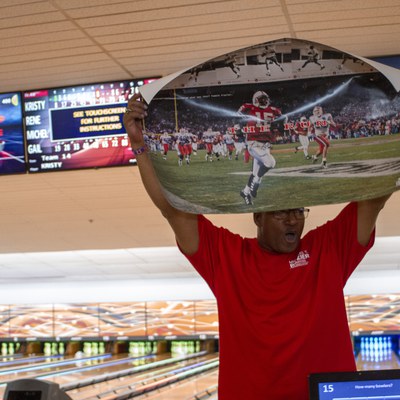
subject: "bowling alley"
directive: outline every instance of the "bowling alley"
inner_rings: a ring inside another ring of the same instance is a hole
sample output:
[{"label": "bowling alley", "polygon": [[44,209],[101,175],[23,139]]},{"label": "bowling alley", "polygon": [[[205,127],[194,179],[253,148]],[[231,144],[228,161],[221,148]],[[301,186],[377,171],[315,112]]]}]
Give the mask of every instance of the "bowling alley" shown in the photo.
[{"label": "bowling alley", "polygon": [[400,4],[398,0],[367,1],[325,0],[100,0],[0,0],[1,33],[0,82],[0,181],[1,185],[0,296],[0,395],[5,400],[299,400],[400,399],[400,41]]}]

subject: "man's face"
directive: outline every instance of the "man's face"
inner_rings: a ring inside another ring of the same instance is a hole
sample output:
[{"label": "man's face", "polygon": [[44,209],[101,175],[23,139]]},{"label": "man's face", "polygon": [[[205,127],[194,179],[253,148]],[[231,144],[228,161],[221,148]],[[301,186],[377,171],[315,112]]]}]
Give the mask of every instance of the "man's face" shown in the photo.
[{"label": "man's face", "polygon": [[304,227],[304,217],[302,217],[294,210],[284,210],[279,212],[270,212],[254,213],[254,221],[258,228],[258,233],[257,238],[260,246],[266,250],[275,253],[290,253],[294,251],[298,248]]},{"label": "man's face", "polygon": [[261,107],[266,107],[268,104],[268,98],[265,96],[260,96],[258,99],[259,103]]}]

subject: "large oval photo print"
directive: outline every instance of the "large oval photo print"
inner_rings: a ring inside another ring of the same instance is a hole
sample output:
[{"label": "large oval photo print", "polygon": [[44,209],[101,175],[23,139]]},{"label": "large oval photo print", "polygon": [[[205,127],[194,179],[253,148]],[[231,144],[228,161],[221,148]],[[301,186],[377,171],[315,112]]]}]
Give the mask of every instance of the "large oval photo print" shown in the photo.
[{"label": "large oval photo print", "polygon": [[145,139],[150,150],[153,164],[169,201],[180,210],[196,213],[236,213],[253,212],[346,202],[376,197],[397,190],[400,185],[400,103],[397,91],[390,80],[372,62],[317,43],[292,39],[282,39],[238,50],[216,58],[176,75],[155,93],[149,104],[148,116],[145,121]]}]

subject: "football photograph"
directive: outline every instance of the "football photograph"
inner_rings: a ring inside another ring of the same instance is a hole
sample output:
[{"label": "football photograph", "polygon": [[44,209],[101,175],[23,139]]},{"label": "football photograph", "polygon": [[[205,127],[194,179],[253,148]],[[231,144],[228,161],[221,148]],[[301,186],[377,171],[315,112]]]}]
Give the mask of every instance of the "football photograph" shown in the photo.
[{"label": "football photograph", "polygon": [[238,213],[264,211],[344,202],[380,196],[397,190],[400,186],[400,100],[396,89],[386,76],[366,60],[323,45],[294,39],[284,39],[239,50],[214,59],[183,72],[169,82],[156,93],[149,103],[148,115],[145,121],[145,139],[152,156],[152,161],[168,199],[175,207],[192,213]]}]

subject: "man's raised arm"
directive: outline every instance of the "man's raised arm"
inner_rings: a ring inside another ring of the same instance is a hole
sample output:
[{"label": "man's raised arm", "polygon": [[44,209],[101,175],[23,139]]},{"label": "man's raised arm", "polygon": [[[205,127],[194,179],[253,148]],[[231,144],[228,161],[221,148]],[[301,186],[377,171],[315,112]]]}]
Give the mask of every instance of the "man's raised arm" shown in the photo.
[{"label": "man's raised arm", "polygon": [[391,194],[381,197],[368,200],[360,201],[358,203],[358,217],[357,219],[358,223],[357,227],[358,239],[359,243],[363,245],[367,245],[370,239],[371,233],[373,232],[379,213],[383,208],[387,200],[390,198]]},{"label": "man's raised arm", "polygon": [[167,220],[174,232],[178,243],[182,250],[186,254],[192,254],[197,251],[199,242],[197,218],[197,215],[183,212],[178,210],[172,206],[166,199],[150,158],[143,138],[142,125],[143,120],[147,114],[147,106],[140,99],[140,95],[136,93],[129,101],[127,107],[127,111],[124,116],[124,125],[130,140],[131,146],[136,155],[137,163],[144,186],[149,196],[155,205]]}]

